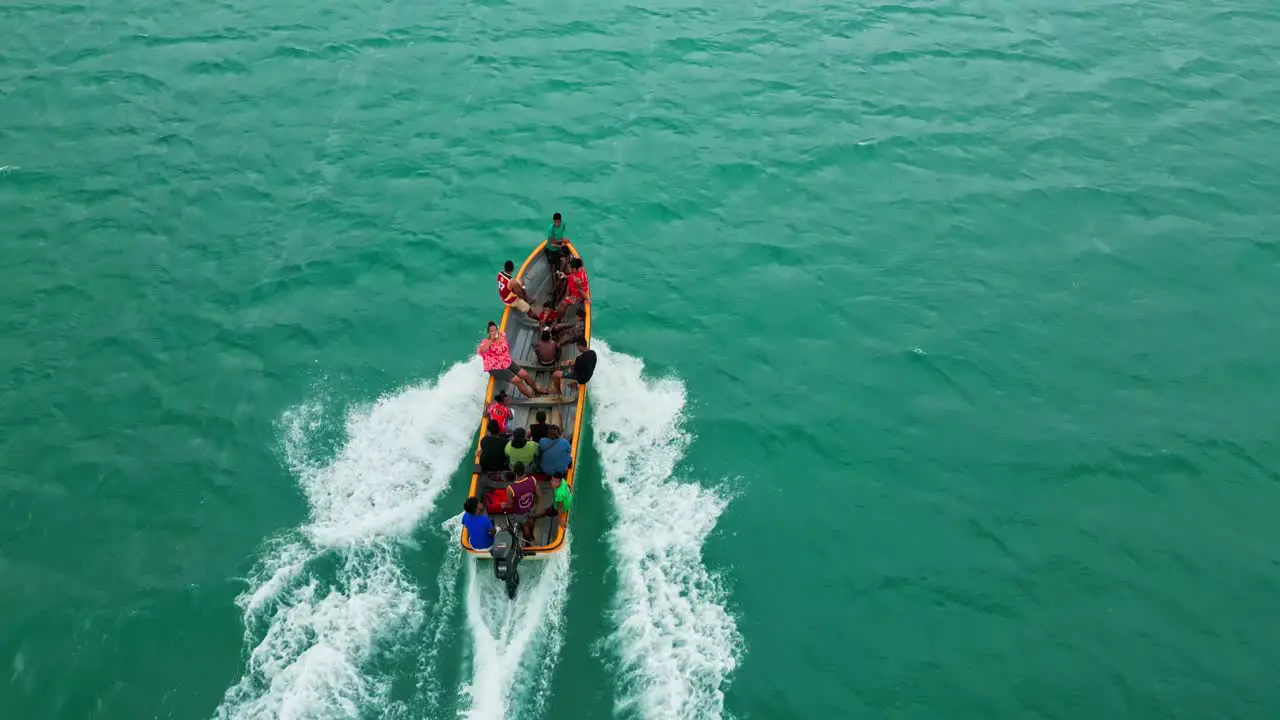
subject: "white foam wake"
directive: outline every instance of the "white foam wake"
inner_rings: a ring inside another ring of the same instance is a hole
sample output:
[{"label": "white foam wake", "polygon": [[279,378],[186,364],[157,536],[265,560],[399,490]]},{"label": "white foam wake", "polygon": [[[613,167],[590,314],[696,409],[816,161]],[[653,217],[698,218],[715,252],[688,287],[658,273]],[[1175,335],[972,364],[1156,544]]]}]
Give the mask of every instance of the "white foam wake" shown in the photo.
[{"label": "white foam wake", "polygon": [[500,720],[519,717],[539,717],[550,693],[550,682],[563,642],[563,610],[570,578],[569,565],[571,538],[567,535],[564,550],[546,560],[523,562],[520,566],[521,584],[515,601],[508,599],[504,585],[493,576],[491,563],[467,560],[466,616],[472,642],[472,679],[460,687],[459,717],[469,720]]},{"label": "white foam wake", "polygon": [[620,585],[613,611],[616,629],[608,644],[619,656],[622,685],[617,703],[618,712],[652,720],[722,718],[725,686],[738,661],[742,639],[725,605],[726,593],[702,562],[701,547],[727,502],[723,495],[672,476],[690,441],[681,428],[686,397],[684,384],[677,379],[644,379],[642,360],[612,350],[601,340],[592,340],[600,359],[589,395],[594,442],[603,467],[603,483],[613,496],[618,520],[610,536]]},{"label": "white foam wake", "polygon": [[251,648],[245,674],[225,695],[215,714],[219,719],[359,717],[374,707],[389,715],[390,678],[368,671],[369,662],[423,625],[424,603],[403,570],[400,544],[431,509],[475,437],[473,418],[481,401],[486,379],[477,358],[451,367],[434,383],[425,383],[382,398],[368,408],[351,410],[346,415],[344,443],[329,462],[317,462],[311,448],[325,432],[325,412],[320,405],[307,405],[290,412],[283,419],[285,456],[300,482],[310,508],[310,523],[271,545],[238,602],[244,612],[246,646]]}]

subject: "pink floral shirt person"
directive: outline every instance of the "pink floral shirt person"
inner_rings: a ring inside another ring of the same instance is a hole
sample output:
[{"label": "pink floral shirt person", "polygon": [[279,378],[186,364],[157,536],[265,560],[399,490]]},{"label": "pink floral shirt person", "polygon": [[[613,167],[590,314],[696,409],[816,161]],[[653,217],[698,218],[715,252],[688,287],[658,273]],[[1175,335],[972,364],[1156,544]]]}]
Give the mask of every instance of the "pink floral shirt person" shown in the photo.
[{"label": "pink floral shirt person", "polygon": [[[499,370],[508,368],[512,364],[507,338],[500,332],[497,340],[486,339],[476,351],[482,358],[485,371]],[[488,347],[484,347],[484,342],[488,342]]]}]

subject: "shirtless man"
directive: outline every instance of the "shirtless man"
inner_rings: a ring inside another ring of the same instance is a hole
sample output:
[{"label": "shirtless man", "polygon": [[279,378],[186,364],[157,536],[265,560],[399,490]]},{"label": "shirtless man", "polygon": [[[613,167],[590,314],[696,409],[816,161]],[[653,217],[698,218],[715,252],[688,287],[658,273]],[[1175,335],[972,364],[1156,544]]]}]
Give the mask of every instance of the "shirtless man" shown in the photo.
[{"label": "shirtless man", "polygon": [[560,354],[560,345],[553,340],[551,328],[547,327],[543,327],[540,334],[540,339],[535,343],[533,348],[535,356],[539,365],[548,368],[555,368],[558,359]]},{"label": "shirtless man", "polygon": [[498,273],[497,282],[499,296],[505,304],[525,314],[536,322],[539,318],[539,314],[533,310],[528,301],[528,296],[522,283],[513,276],[515,270],[513,261],[509,260],[504,263],[504,270]]}]

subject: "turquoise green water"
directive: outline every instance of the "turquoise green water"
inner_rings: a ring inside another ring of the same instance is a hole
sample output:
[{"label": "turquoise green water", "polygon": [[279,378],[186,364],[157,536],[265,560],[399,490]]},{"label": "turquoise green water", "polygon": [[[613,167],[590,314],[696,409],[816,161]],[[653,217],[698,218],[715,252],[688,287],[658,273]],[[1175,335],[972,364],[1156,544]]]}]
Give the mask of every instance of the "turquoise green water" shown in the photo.
[{"label": "turquoise green water", "polygon": [[[31,2],[0,6],[0,262],[0,718],[514,717],[1275,718],[1280,710],[1272,669],[1280,665],[1280,448],[1276,440],[1280,297],[1280,13],[1271,4],[1077,3],[748,4],[476,3]],[[570,555],[530,571],[519,603],[509,604],[452,549],[483,373],[470,354],[497,309],[491,278],[501,260],[523,258],[554,210],[564,212],[590,267],[602,361],[590,401]]]}]

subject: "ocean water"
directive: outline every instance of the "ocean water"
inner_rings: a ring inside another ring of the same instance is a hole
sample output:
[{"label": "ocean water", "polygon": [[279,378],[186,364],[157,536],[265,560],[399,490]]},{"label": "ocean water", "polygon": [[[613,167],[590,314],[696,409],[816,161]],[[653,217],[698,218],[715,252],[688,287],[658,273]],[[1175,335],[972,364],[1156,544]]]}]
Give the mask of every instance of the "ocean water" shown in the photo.
[{"label": "ocean water", "polygon": [[[11,0],[0,11],[0,549],[0,719],[635,718],[1274,718],[1280,715],[1280,443],[1280,8],[1257,0],[1210,2],[615,3],[190,2]],[[499,310],[491,281],[502,260],[524,258],[556,210],[563,212],[592,277],[599,370],[592,383],[569,554],[530,569],[515,604],[455,546],[484,377],[473,349]]]}]

